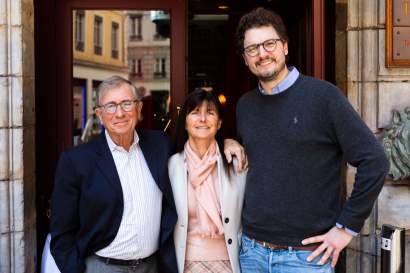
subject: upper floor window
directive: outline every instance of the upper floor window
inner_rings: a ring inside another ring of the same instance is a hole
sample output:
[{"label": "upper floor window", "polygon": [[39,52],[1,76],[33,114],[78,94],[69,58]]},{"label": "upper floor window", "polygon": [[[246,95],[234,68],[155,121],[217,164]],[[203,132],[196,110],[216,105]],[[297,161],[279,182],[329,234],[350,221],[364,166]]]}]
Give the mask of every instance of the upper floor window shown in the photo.
[{"label": "upper floor window", "polygon": [[137,61],[137,72],[136,70],[138,77],[142,77],[142,61],[143,60],[139,59]]},{"label": "upper floor window", "polygon": [[135,74],[136,72],[136,61],[135,59],[131,59],[129,63],[129,64],[131,68],[130,70],[131,74]]},{"label": "upper floor window", "polygon": [[94,53],[98,55],[102,55],[102,49],[103,23],[103,18],[99,16],[95,16],[94,19]]},{"label": "upper floor window", "polygon": [[166,76],[166,59],[164,58],[156,58],[155,61],[154,74],[154,78],[165,78]]},{"label": "upper floor window", "polygon": [[118,59],[119,54],[118,51],[119,32],[119,24],[115,22],[112,22],[111,44],[112,50],[111,54],[112,58]]},{"label": "upper floor window", "polygon": [[131,15],[130,20],[131,20],[130,25],[131,23],[130,34],[130,40],[142,40],[142,15]]},{"label": "upper floor window", "polygon": [[141,78],[143,76],[142,69],[142,60],[140,59],[132,59],[130,63],[131,68],[131,72],[132,76],[135,76]]},{"label": "upper floor window", "polygon": [[75,49],[79,51],[84,51],[84,40],[85,24],[84,19],[85,21],[85,12],[82,10],[78,10],[75,14]]}]

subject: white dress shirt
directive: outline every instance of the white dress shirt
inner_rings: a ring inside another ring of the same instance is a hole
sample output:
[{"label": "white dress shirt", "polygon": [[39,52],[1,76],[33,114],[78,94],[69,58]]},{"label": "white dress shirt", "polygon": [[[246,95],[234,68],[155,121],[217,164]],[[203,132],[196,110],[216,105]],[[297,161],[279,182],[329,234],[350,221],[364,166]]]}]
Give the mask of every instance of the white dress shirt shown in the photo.
[{"label": "white dress shirt", "polygon": [[51,253],[50,248],[51,235],[49,234],[48,233],[46,240],[43,250],[42,256],[41,267],[41,273],[61,273],[57,266],[53,257]]},{"label": "white dress shirt", "polygon": [[162,193],[155,182],[152,176],[142,152],[138,143],[139,139],[138,135],[134,130],[134,139],[133,143],[128,151],[113,142],[107,131],[105,131],[106,139],[114,160],[121,184],[124,202],[124,209],[119,229],[115,239],[106,247],[96,252],[99,256],[125,260],[145,258],[151,255],[158,249],[159,241],[162,200]]}]

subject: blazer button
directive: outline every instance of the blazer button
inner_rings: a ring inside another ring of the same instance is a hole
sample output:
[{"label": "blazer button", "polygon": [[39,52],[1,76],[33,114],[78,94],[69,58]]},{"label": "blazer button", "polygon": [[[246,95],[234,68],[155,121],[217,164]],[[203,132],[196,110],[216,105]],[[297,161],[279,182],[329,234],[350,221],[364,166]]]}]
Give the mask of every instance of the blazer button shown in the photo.
[{"label": "blazer button", "polygon": [[229,223],[229,218],[227,216],[224,220],[225,223]]},{"label": "blazer button", "polygon": [[228,244],[232,244],[232,239],[229,238],[228,240]]}]

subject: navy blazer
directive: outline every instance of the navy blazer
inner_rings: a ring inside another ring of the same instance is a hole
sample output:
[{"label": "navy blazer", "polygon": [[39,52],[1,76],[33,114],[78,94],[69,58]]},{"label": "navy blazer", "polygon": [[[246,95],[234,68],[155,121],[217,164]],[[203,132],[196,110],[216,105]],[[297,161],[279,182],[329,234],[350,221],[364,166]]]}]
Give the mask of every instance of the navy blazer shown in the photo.
[{"label": "navy blazer", "polygon": [[[52,197],[51,229],[51,251],[58,267],[62,273],[80,273],[85,271],[85,258],[108,245],[114,240],[119,228],[123,212],[123,197],[121,185],[114,161],[103,132],[97,139],[69,150],[62,154],[58,163]],[[160,240],[159,247],[159,273],[177,272],[177,267],[173,239],[173,231],[177,218],[173,195],[169,180],[167,164],[170,153],[170,140],[163,132],[142,130],[138,132],[140,146],[152,176],[163,194]]]}]

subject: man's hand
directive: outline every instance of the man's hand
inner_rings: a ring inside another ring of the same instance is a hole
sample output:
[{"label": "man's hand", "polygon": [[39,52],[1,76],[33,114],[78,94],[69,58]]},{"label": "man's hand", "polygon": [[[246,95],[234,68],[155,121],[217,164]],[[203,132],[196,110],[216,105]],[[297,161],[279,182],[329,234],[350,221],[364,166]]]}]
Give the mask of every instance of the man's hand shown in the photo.
[{"label": "man's hand", "polygon": [[224,142],[224,153],[226,158],[229,164],[232,160],[232,156],[236,156],[238,160],[238,171],[243,171],[247,169],[248,165],[248,163],[246,155],[244,149],[238,142],[233,139],[225,139]]},{"label": "man's hand", "polygon": [[332,261],[331,266],[335,267],[340,253],[350,242],[353,236],[347,232],[344,228],[334,227],[326,233],[322,235],[311,237],[303,240],[301,244],[305,245],[314,243],[318,243],[322,242],[322,244],[314,251],[311,254],[307,259],[309,262],[313,260],[322,253],[325,252],[318,263],[320,266],[326,263],[329,257],[332,257]]}]

